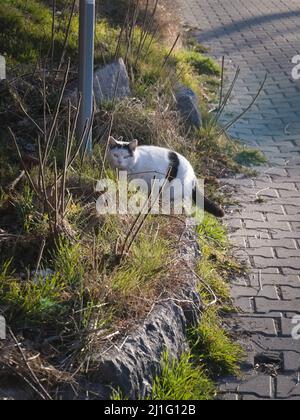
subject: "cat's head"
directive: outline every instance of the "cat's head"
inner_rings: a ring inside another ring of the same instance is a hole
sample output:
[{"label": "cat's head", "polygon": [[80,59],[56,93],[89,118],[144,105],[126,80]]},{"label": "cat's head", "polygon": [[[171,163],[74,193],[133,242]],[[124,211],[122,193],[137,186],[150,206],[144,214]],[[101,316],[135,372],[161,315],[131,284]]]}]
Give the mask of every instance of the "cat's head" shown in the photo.
[{"label": "cat's head", "polygon": [[138,140],[134,140],[130,143],[117,140],[110,136],[108,147],[108,159],[110,164],[114,169],[118,169],[126,171],[131,169],[135,165],[136,159],[136,150],[138,146]]}]

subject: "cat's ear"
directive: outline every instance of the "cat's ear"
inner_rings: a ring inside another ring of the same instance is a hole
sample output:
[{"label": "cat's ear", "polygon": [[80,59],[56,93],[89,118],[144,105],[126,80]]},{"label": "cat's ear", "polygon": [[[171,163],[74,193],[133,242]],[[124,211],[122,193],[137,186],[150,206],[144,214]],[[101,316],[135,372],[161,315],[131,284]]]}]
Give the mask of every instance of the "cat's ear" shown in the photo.
[{"label": "cat's ear", "polygon": [[133,141],[129,143],[129,148],[131,152],[135,152],[138,146],[138,140],[137,139],[133,140]]},{"label": "cat's ear", "polygon": [[109,147],[112,149],[116,147],[117,145],[117,141],[114,137],[110,136],[109,139]]}]

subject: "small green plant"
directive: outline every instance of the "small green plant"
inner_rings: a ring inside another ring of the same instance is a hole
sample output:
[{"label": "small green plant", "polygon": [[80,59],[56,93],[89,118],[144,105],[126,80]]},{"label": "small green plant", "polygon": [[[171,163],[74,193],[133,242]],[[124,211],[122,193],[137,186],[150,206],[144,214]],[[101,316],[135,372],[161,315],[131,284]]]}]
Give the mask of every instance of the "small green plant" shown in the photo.
[{"label": "small green plant", "polygon": [[76,287],[81,284],[82,278],[84,272],[84,268],[82,264],[82,250],[79,243],[73,245],[67,238],[60,238],[56,245],[56,249],[53,255],[53,265],[55,272],[60,274],[60,275],[64,280],[66,285],[72,287]]},{"label": "small green plant", "polygon": [[229,243],[226,229],[223,224],[214,217],[206,213],[203,223],[198,226],[198,231],[197,231],[199,238],[200,242],[204,242],[209,243],[222,250],[228,249]]},{"label": "small green plant", "polygon": [[134,290],[141,287],[149,287],[154,285],[157,278],[163,273],[167,266],[167,262],[169,257],[169,243],[168,241],[158,237],[154,243],[150,241],[148,237],[141,235],[132,248],[132,257],[119,267],[112,280],[112,288],[125,294],[129,294]]},{"label": "small green plant", "polygon": [[128,400],[130,399],[126,396],[124,394],[120,389],[115,390],[115,388],[112,392],[110,399],[112,400],[119,401],[123,401]]},{"label": "small green plant", "polygon": [[183,353],[179,360],[174,358],[166,352],[165,352],[162,358],[161,367],[161,373],[154,378],[152,386],[152,391],[148,399],[153,400],[212,400],[215,396],[215,387],[213,383],[206,375],[200,366],[196,366],[193,362],[193,356],[189,353]]},{"label": "small green plant", "polygon": [[243,352],[239,344],[234,343],[225,331],[222,325],[219,317],[215,309],[209,309],[204,313],[200,323],[197,327],[191,329],[189,333],[189,339],[193,354],[195,355],[199,363],[203,364],[208,372],[210,377],[217,378],[228,375],[237,375],[239,372],[239,363],[243,357]]},{"label": "small green plant", "polygon": [[0,274],[0,291],[3,291],[3,286],[4,288],[5,282],[11,277],[9,276],[13,274],[12,271],[12,264],[13,262],[11,258],[10,260],[4,261],[4,262],[1,267]]},{"label": "small green plant", "polygon": [[228,238],[226,228],[216,219],[209,215],[205,215],[204,221],[198,228],[199,245],[202,251],[202,257],[197,266],[199,275],[204,281],[204,283],[199,282],[199,292],[206,303],[209,303],[212,298],[211,291],[209,291],[205,284],[209,286],[215,294],[221,304],[230,302],[230,288],[229,281],[232,275],[245,272],[246,267],[240,263],[232,256],[230,251],[231,247]]},{"label": "small green plant", "polygon": [[34,195],[28,184],[25,184],[22,193],[19,198],[16,202],[15,206],[20,220],[22,225],[23,231],[26,234],[30,232],[33,220],[33,216],[34,206],[33,201]]},{"label": "small green plant", "polygon": [[65,288],[62,278],[58,275],[43,277],[42,276],[25,281],[21,281],[8,274],[10,265],[6,263],[1,271],[0,278],[0,302],[5,314],[6,318],[14,324],[23,323],[29,321],[35,323],[51,322],[63,313],[64,308],[62,304],[62,293]]},{"label": "small green plant", "polygon": [[267,163],[267,160],[264,154],[258,150],[250,149],[246,149],[248,150],[243,150],[237,153],[235,159],[238,164],[246,166],[259,166]]},{"label": "small green plant", "polygon": [[197,74],[202,75],[210,75],[219,76],[221,72],[220,66],[212,59],[200,53],[194,49],[190,50],[187,49],[176,52],[175,57],[178,63],[186,63],[190,65]]}]

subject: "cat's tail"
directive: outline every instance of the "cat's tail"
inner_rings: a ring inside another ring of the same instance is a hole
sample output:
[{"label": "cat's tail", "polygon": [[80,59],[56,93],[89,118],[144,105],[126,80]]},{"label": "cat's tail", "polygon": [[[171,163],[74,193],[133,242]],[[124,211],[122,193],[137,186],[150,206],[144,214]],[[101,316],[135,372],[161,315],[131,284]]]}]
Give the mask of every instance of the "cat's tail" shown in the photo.
[{"label": "cat's tail", "polygon": [[[225,213],[223,209],[216,203],[212,201],[205,197],[204,198],[204,210],[209,213],[219,218],[223,218],[225,215]],[[197,195],[199,194],[203,195],[202,194],[199,189],[196,185],[193,191],[193,200],[196,205],[197,201]]]}]

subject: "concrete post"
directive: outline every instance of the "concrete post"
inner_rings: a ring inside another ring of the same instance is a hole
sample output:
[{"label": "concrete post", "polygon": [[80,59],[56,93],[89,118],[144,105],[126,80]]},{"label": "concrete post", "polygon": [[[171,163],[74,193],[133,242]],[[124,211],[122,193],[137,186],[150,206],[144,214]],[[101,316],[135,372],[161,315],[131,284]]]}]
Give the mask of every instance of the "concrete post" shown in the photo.
[{"label": "concrete post", "polygon": [[[90,124],[93,112],[93,90],[94,68],[94,47],[95,25],[95,0],[80,0],[80,6],[79,13],[80,13],[79,22],[79,92],[82,96],[82,100],[78,122],[78,136],[80,139],[82,135],[87,122]],[[84,147],[88,153],[92,154],[92,130],[89,131]]]},{"label": "concrete post", "polygon": [[5,57],[4,57],[0,55],[0,80],[2,80],[6,79],[6,62]]}]

